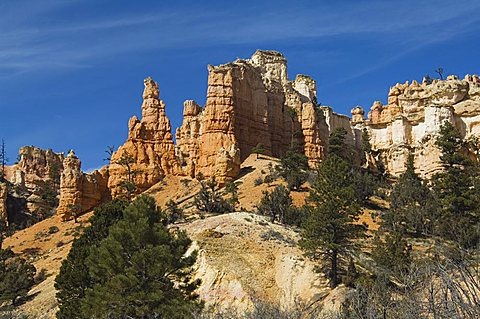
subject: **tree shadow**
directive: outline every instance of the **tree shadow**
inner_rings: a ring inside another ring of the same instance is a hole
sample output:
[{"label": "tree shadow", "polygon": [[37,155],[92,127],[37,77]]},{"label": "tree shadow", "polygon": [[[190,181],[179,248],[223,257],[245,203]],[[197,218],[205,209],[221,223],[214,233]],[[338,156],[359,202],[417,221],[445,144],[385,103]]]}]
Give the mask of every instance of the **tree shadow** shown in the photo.
[{"label": "tree shadow", "polygon": [[248,167],[244,167],[240,169],[240,172],[237,178],[237,179],[241,178],[250,173],[254,171],[256,169],[251,166],[246,166]]}]

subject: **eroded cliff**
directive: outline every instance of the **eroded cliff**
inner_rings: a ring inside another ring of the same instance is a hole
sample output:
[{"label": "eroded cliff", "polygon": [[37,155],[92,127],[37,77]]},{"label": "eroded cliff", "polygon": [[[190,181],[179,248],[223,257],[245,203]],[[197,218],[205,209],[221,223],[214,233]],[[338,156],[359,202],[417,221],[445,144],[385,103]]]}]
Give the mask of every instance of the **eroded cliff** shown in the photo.
[{"label": "eroded cliff", "polygon": [[384,105],[378,101],[374,102],[368,115],[368,119],[363,125],[358,116],[358,108],[351,111],[356,120],[352,124],[359,126],[365,125],[369,129],[372,147],[380,152],[380,159],[389,174],[398,175],[405,170],[405,164],[409,153],[413,153],[415,166],[419,174],[423,177],[429,177],[442,169],[439,161],[440,151],[435,145],[435,141],[439,134],[441,125],[446,121],[451,122],[460,132],[465,139],[480,135],[480,81],[477,75],[467,75],[462,81],[455,76],[450,76],[445,80],[433,80],[425,79],[421,84],[415,81],[397,84],[391,88],[388,97],[388,104]]}]

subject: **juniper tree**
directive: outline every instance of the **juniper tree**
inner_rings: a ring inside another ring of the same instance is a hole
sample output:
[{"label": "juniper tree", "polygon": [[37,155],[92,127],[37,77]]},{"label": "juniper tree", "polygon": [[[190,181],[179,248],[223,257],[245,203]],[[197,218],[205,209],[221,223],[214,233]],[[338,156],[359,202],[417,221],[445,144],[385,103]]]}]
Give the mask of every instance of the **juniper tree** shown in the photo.
[{"label": "juniper tree", "polygon": [[108,236],[92,249],[86,260],[88,270],[94,284],[81,301],[83,313],[91,318],[189,318],[192,312],[201,305],[196,301],[197,296],[193,292],[198,283],[190,279],[190,268],[195,260],[195,252],[186,257],[186,253],[191,241],[183,231],[171,232],[164,225],[162,212],[156,207],[155,200],[151,197],[143,195],[132,202],[124,211],[123,218],[114,225],[110,227]]}]

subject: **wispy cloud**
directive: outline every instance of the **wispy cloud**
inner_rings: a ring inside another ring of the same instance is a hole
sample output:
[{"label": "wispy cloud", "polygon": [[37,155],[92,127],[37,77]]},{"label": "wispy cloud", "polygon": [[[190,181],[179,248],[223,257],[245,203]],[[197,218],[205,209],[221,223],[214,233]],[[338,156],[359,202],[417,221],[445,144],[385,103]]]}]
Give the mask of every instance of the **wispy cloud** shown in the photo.
[{"label": "wispy cloud", "polygon": [[478,21],[480,2],[466,0],[454,1],[438,0],[433,6],[431,1],[415,1],[407,0],[400,3],[387,1],[367,2],[358,2],[348,5],[280,6],[275,9],[264,6],[245,6],[239,11],[206,10],[207,14],[200,13],[195,9],[176,9],[112,16],[103,20],[86,19],[52,25],[37,25],[30,22],[37,17],[46,17],[60,6],[67,6],[68,2],[50,0],[45,7],[37,6],[28,9],[28,18],[13,19],[20,12],[0,13],[0,66],[1,76],[7,77],[39,70],[80,68],[94,66],[107,57],[148,50],[191,48],[228,44],[256,44],[262,46],[268,43],[302,39],[319,41],[335,37],[365,37],[374,41],[388,41],[401,48],[398,53],[381,61],[368,69],[357,72],[356,77],[395,60],[414,50],[443,41],[469,30],[474,22]]}]

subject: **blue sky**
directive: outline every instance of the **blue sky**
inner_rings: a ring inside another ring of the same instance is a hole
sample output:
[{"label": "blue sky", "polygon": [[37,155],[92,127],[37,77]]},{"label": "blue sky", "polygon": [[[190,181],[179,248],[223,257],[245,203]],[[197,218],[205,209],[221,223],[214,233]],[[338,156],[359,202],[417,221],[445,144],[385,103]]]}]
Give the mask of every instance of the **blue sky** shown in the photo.
[{"label": "blue sky", "polygon": [[174,129],[181,124],[184,99],[194,99],[202,105],[205,101],[208,64],[218,65],[239,58],[248,58],[257,49],[273,49],[284,53],[289,62],[289,74],[292,79],[297,73],[308,74],[317,80],[319,101],[334,108],[336,112],[347,114],[357,104],[369,109],[375,99],[385,102],[389,87],[398,82],[415,79],[420,80],[426,74],[435,75],[433,70],[441,66],[450,74],[480,73],[480,0],[326,1],[213,1],[44,0],[40,1],[0,0],[0,137],[5,139],[9,160],[15,161],[18,148],[24,145],[34,145],[60,152],[73,148],[83,161],[83,169],[88,170],[103,165],[104,151],[107,145],[120,145],[126,140],[128,119],[135,114],[139,115],[144,78],[149,75],[159,82],[161,98],[166,102],[168,115]]}]

